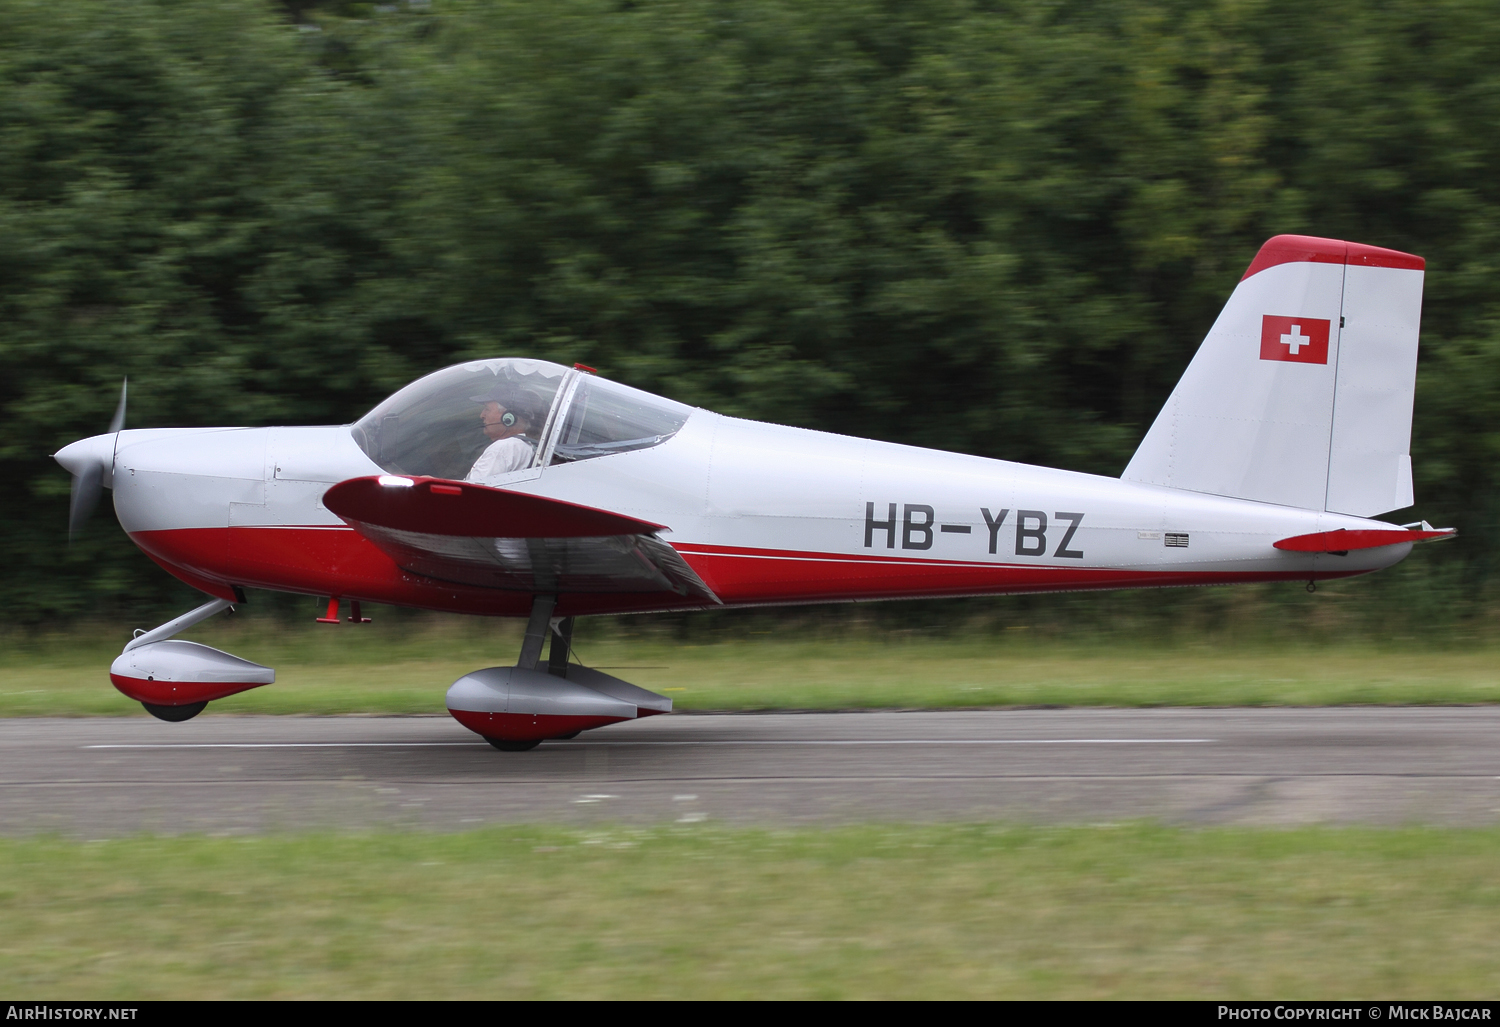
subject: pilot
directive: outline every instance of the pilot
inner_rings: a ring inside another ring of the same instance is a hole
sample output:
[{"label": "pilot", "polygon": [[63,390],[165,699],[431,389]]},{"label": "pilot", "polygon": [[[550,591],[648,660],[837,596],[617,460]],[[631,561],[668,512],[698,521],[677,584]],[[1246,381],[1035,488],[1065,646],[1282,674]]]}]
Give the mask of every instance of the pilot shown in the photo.
[{"label": "pilot", "polygon": [[480,417],[485,435],[492,441],[474,463],[464,481],[481,483],[507,473],[528,467],[533,461],[536,442],[526,436],[538,422],[537,411],[540,406],[535,397],[521,391],[500,391],[474,396],[471,400],[482,403]]}]

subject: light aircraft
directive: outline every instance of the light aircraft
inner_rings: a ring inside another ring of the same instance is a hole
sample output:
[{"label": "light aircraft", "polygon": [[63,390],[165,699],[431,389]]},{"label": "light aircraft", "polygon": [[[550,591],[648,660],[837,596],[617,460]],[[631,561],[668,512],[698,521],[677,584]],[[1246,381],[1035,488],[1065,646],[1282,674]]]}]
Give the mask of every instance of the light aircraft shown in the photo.
[{"label": "light aircraft", "polygon": [[1337,240],[1280,235],[1263,244],[1120,479],[730,418],[600,378],[590,368],[515,358],[477,360],[439,370],[403,388],[351,426],[123,430],[125,394],[108,433],[69,444],[55,457],[75,478],[69,530],[78,528],[105,487],[126,533],[153,561],[214,600],[130,641],[110,670],[115,686],[162,720],[187,721],[213,700],[274,681],[274,670],[172,635],[243,600],[248,587],[330,597],[323,622],[362,621],[361,602],[528,619],[517,664],[465,674],[446,693],[451,715],[501,750],[516,751],[606,725],[671,710],[671,700],[568,659],[575,616],[702,608],[1343,578],[1392,566],[1418,542],[1454,534],[1422,523],[1397,526],[1368,518],[1414,504],[1409,449],[1424,260],[1401,252]]}]

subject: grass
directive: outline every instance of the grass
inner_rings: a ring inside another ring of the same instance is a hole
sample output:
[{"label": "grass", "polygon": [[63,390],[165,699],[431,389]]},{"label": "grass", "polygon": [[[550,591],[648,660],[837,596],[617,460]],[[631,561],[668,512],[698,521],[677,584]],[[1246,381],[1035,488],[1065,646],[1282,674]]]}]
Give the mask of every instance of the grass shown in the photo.
[{"label": "grass", "polygon": [[[632,636],[617,627],[592,621],[575,643],[583,662],[672,697],[679,710],[934,708],[1013,706],[1219,706],[1500,703],[1500,652],[1482,641],[1442,648],[1403,643],[1261,644],[1079,642],[1005,630],[945,637],[857,632],[819,636],[768,633],[707,644],[678,643],[654,633]],[[183,635],[276,667],[278,683],[214,703],[213,712],[287,714],[442,713],[445,687],[468,670],[513,662],[520,642],[518,624],[454,619],[336,627],[268,622],[214,623]],[[141,708],[109,687],[107,669],[127,634],[117,628],[12,642],[0,657],[0,716],[142,714]]]},{"label": "grass", "polygon": [[870,826],[827,830],[767,831],[696,826],[586,832],[532,826],[443,835],[391,834],[129,839],[84,843],[50,839],[0,840],[0,985],[10,995],[88,998],[999,998],[1489,998],[1500,989],[1500,830],[1193,830],[1159,827]]}]

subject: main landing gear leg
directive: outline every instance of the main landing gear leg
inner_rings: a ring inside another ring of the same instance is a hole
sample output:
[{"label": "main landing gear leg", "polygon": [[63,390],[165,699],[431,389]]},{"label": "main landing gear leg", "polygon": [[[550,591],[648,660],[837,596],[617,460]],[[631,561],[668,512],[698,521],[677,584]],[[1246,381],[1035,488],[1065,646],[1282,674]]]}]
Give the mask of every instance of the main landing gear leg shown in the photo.
[{"label": "main landing gear leg", "polygon": [[541,656],[542,647],[548,636],[552,613],[556,605],[556,595],[536,595],[534,599],[517,666],[529,670],[536,669]]},{"label": "main landing gear leg", "polygon": [[553,618],[547,667],[547,672],[554,676],[566,679],[574,625],[574,617]]},{"label": "main landing gear leg", "polygon": [[[553,676],[566,679],[568,670],[574,622],[574,617],[554,618],[551,623],[551,633],[547,672]],[[581,731],[575,731],[568,734],[557,736],[560,741],[576,737]]]},{"label": "main landing gear leg", "polygon": [[[550,629],[552,612],[556,605],[556,595],[538,595],[534,598],[517,665],[521,669],[536,670],[541,657],[543,644],[552,633]],[[490,745],[501,751],[512,752],[528,751],[538,746],[542,739],[509,740],[485,736]],[[548,670],[553,658],[549,653]],[[553,645],[555,653],[556,641]]]}]

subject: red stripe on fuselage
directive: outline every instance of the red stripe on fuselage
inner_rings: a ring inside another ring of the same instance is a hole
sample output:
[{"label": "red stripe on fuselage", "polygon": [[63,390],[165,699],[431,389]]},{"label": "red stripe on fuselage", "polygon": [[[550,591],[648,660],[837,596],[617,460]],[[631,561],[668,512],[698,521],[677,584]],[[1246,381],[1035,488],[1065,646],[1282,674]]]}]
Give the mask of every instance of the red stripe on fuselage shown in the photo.
[{"label": "red stripe on fuselage", "polygon": [[[869,554],[842,554],[686,544],[674,547],[727,606],[909,598],[934,598],[994,594],[1339,578],[1362,572],[1179,572],[966,562]],[[149,556],[195,586],[214,594],[233,585],[348,598],[431,610],[519,617],[529,613],[530,594],[441,582],[407,572],[353,529],[319,526],[174,529],[133,533],[132,538]],[[559,598],[558,616],[652,611],[708,605],[671,592],[622,594],[568,594]]]},{"label": "red stripe on fuselage", "polygon": [[688,544],[674,547],[726,604],[753,604],[907,598],[930,598],[1034,592],[1111,589],[1336,578],[1364,572],[1201,572],[1153,571],[966,562],[860,554],[816,553]]}]

